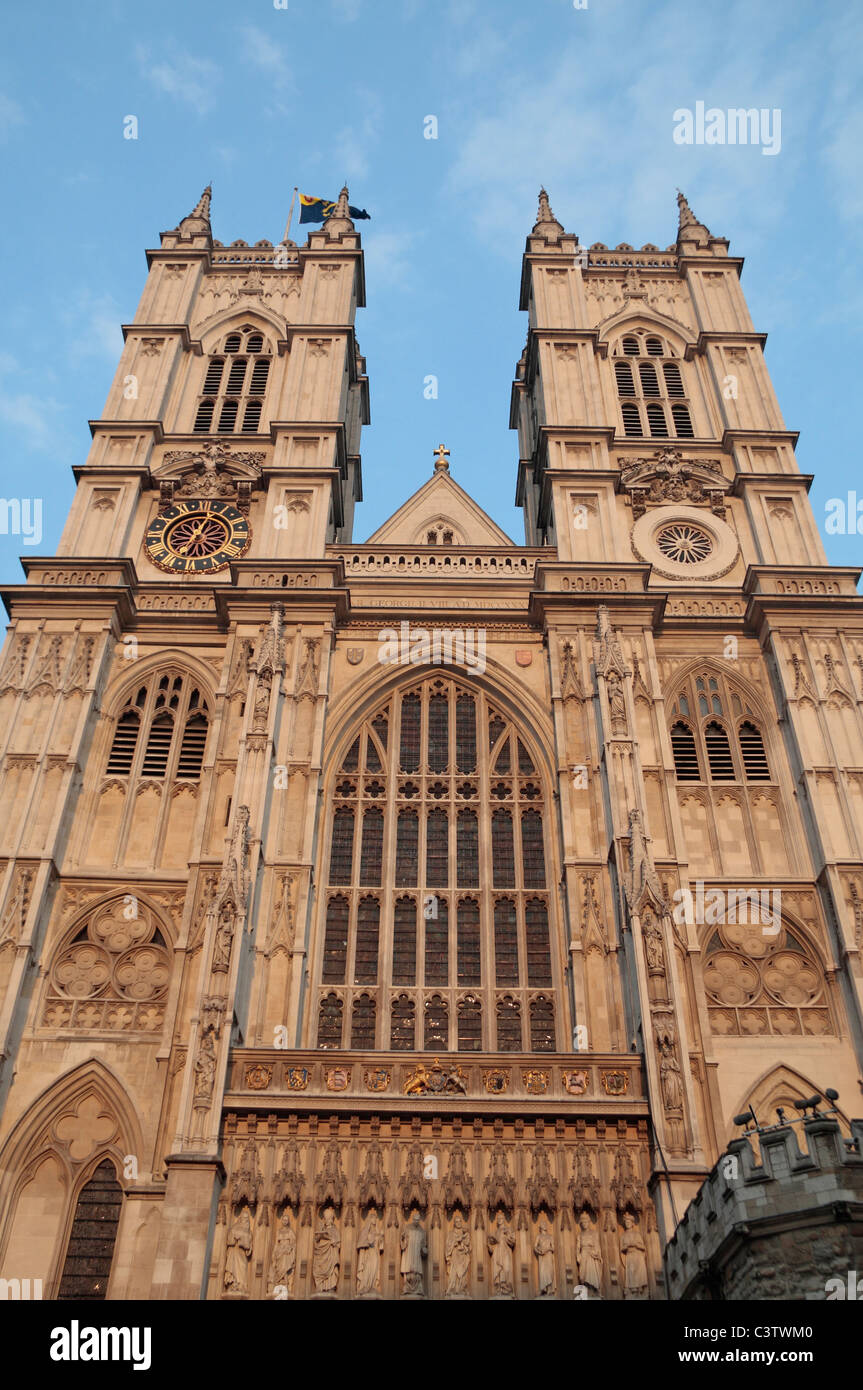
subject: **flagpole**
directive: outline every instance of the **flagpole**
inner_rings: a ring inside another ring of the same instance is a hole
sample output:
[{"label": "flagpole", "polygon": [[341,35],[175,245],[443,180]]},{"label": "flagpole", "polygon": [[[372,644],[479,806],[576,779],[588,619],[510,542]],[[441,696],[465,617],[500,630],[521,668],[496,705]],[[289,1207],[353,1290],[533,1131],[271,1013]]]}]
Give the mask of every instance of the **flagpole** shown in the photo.
[{"label": "flagpole", "polygon": [[294,186],[293,192],[289,210],[289,214],[284,237],[283,240],[286,243],[289,239],[295,203],[298,187]]}]

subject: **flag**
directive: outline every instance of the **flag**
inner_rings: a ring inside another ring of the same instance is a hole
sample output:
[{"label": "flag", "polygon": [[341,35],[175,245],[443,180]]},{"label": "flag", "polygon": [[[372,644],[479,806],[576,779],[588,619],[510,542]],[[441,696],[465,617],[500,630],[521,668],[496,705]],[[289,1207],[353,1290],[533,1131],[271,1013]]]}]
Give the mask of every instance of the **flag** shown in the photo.
[{"label": "flag", "polygon": [[[336,202],[300,194],[300,224],[309,223],[321,224],[331,214],[336,206]],[[349,206],[349,214],[352,219],[359,220],[370,220],[370,214],[365,210]]]}]

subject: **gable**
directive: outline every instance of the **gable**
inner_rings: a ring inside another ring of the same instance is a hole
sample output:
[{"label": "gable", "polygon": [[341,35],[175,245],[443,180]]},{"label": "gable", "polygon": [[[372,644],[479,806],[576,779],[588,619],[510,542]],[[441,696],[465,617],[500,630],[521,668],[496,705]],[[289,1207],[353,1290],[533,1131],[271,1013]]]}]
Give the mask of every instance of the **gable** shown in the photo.
[{"label": "gable", "polygon": [[435,473],[389,518],[368,538],[367,544],[421,545],[431,543],[427,536],[431,530],[452,532],[452,540],[445,543],[457,546],[513,546],[514,542],[446,472],[441,470]]}]

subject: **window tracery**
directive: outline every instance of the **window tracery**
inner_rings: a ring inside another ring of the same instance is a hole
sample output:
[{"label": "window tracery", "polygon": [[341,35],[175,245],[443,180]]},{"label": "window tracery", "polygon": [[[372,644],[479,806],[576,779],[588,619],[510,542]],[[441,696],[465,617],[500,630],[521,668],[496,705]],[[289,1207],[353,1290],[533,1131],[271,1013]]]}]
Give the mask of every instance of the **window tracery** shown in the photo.
[{"label": "window tracery", "polygon": [[519,733],[486,697],[453,677],[431,677],[392,695],[351,743],[336,772],[330,803],[330,847],[317,979],[316,1044],[324,1049],[339,1047],[359,1035],[356,1008],[363,997],[361,1034],[379,1049],[553,1051],[556,1046],[555,998],[557,965],[553,954],[542,787],[531,754]]}]

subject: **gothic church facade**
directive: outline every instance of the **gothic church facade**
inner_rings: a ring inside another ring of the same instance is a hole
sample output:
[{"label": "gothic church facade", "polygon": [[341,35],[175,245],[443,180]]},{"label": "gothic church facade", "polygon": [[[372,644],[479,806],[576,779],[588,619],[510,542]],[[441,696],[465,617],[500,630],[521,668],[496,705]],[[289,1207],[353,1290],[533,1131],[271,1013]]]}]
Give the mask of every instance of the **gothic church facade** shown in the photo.
[{"label": "gothic church facade", "polygon": [[749,1104],[760,1117],[831,1085],[850,1103],[860,1077],[863,920],[863,614],[855,569],[830,567],[740,286],[741,261],[680,202],[676,244],[586,248],[554,218],[544,191],[524,258],[520,302],[529,326],[511,393],[526,544],[516,545],[459,486],[441,446],[428,481],[363,544],[352,540],[370,395],[353,322],[365,299],[363,253],[344,193],[305,246],[215,242],[209,192],[149,256],[149,275],[55,556],[26,561],[26,582],[5,589],[10,626],[0,669],[3,823],[0,850],[0,1277],[39,1279],[50,1298],[662,1298],[662,1247]]}]

